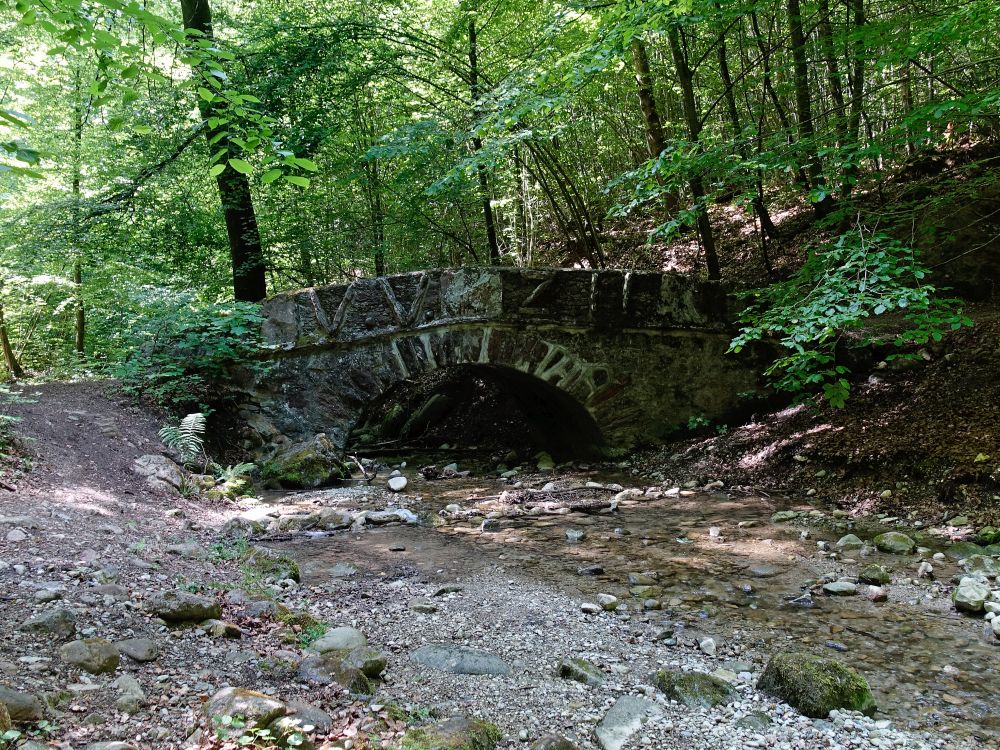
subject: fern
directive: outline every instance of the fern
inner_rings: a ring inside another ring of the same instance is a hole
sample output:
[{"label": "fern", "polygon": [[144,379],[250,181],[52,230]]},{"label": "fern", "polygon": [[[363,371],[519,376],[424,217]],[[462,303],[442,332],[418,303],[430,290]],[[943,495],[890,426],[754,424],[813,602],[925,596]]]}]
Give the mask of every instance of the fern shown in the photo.
[{"label": "fern", "polygon": [[159,432],[160,440],[169,448],[175,450],[179,453],[184,464],[190,463],[203,454],[203,436],[206,425],[206,418],[204,414],[198,412],[189,414],[183,418],[178,426],[166,425]]},{"label": "fern", "polygon": [[255,463],[241,463],[224,467],[214,462],[211,467],[212,472],[219,481],[225,482],[249,475],[257,468]]}]

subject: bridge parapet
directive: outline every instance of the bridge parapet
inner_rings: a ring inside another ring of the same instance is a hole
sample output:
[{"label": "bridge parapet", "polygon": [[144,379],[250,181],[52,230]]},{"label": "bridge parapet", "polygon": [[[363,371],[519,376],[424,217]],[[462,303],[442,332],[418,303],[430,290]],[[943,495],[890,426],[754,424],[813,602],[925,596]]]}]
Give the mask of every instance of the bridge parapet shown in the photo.
[{"label": "bridge parapet", "polygon": [[383,336],[470,323],[516,326],[555,326],[570,329],[622,330],[671,329],[723,330],[727,324],[726,296],[718,285],[676,274],[556,269],[463,268],[427,271],[354,281],[350,284],[303,289],[277,295],[264,303],[266,341],[285,349],[354,343]]}]

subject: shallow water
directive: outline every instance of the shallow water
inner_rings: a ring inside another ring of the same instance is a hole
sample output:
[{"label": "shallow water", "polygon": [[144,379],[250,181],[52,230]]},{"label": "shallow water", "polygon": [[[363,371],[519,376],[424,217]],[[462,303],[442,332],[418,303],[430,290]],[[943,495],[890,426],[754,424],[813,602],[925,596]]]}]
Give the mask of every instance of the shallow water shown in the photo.
[{"label": "shallow water", "polygon": [[[833,543],[848,530],[869,539],[878,529],[835,528],[829,517],[812,526],[770,523],[771,514],[789,503],[765,497],[707,493],[623,501],[615,512],[570,512],[500,517],[484,532],[482,516],[454,519],[438,513],[449,503],[472,509],[485,497],[496,497],[507,485],[490,477],[426,481],[407,471],[410,482],[404,495],[388,498],[422,515],[420,527],[396,525],[301,538],[281,545],[297,557],[308,579],[336,577],[348,562],[366,574],[394,576],[420,575],[444,581],[502,568],[504,577],[515,575],[542,582],[585,600],[607,592],[628,603],[633,615],[712,635],[724,648],[728,635],[741,631],[741,641],[757,644],[739,657],[760,665],[776,650],[805,650],[839,659],[859,669],[872,685],[882,718],[890,718],[895,725],[999,742],[1000,643],[980,620],[956,614],[944,592],[925,582],[898,585],[898,578],[915,578],[919,557],[873,553],[856,561],[826,559],[817,550],[817,539]],[[874,603],[860,596],[840,597],[813,596],[811,608],[789,604],[823,574],[854,576],[863,565],[875,562],[894,569],[888,603]],[[359,485],[296,496],[278,495],[268,498],[269,504],[301,501],[343,508],[384,508],[388,496]],[[629,595],[628,575],[636,571],[657,576],[663,610],[642,611],[642,600]],[[619,477],[590,473],[558,476],[557,485],[579,487],[586,481],[630,483]],[[595,489],[570,493],[574,499],[610,500],[614,493]],[[947,581],[958,569],[951,561],[933,564],[938,580]],[[579,575],[579,568],[597,564],[604,569],[600,575]],[[584,530],[582,542],[567,542],[566,529]],[[547,479],[525,483],[540,488]],[[710,536],[711,527],[718,527],[719,538]],[[555,501],[570,497],[556,492]]]}]

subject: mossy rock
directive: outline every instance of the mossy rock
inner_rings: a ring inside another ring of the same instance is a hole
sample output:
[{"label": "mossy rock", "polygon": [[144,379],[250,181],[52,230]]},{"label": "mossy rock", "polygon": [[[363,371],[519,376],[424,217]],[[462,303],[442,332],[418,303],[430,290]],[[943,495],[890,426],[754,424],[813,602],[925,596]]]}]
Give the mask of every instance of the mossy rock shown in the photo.
[{"label": "mossy rock", "polygon": [[654,675],[653,684],[670,699],[691,708],[709,708],[719,705],[728,705],[739,699],[739,693],[731,684],[715,676],[699,672],[689,672],[685,673],[661,670]]},{"label": "mossy rock", "polygon": [[337,652],[326,652],[328,653],[309,656],[300,663],[297,672],[299,678],[306,683],[320,685],[339,684],[348,690],[351,694],[361,696],[373,696],[375,691],[371,681],[361,669],[348,665],[345,660],[343,655]]},{"label": "mossy rock", "polygon": [[979,544],[984,545],[992,545],[1000,543],[1000,529],[992,526],[987,526],[979,530],[974,540]]},{"label": "mossy rock", "polygon": [[493,724],[479,720],[462,717],[456,717],[432,726],[411,729],[406,732],[400,742],[400,750],[494,750],[502,737],[500,730]]},{"label": "mossy rock", "polygon": [[256,548],[248,556],[246,562],[247,567],[254,573],[263,577],[272,577],[279,580],[291,579],[297,582],[301,581],[301,571],[295,560],[286,555],[262,548]]},{"label": "mossy rock", "polygon": [[261,476],[267,485],[295,489],[309,489],[327,485],[336,480],[350,475],[349,471],[342,462],[338,450],[325,434],[320,433],[310,440],[279,449],[275,455],[261,466]]},{"label": "mossy rock", "polygon": [[560,664],[558,670],[559,676],[564,679],[573,680],[592,687],[598,687],[603,684],[605,679],[603,674],[597,666],[581,658],[573,658],[564,659]]},{"label": "mossy rock", "polygon": [[982,554],[992,554],[978,545],[971,542],[962,541],[951,545],[944,550],[945,554],[948,558],[957,562],[973,555]]},{"label": "mossy rock", "polygon": [[833,709],[846,709],[872,715],[876,709],[874,698],[866,679],[856,671],[834,660],[798,652],[784,652],[772,657],[757,684],[759,690],[784,701],[810,718],[826,718]]},{"label": "mossy rock", "polygon": [[886,553],[895,554],[908,554],[912,552],[916,545],[913,539],[906,535],[900,532],[890,531],[876,536],[873,540],[873,542],[878,550]]},{"label": "mossy rock", "polygon": [[860,571],[858,576],[858,580],[863,583],[875,585],[881,585],[888,584],[891,580],[891,570],[884,566],[877,564],[869,564]]},{"label": "mossy rock", "polygon": [[12,725],[10,716],[5,704],[0,701],[0,734],[10,729]]}]

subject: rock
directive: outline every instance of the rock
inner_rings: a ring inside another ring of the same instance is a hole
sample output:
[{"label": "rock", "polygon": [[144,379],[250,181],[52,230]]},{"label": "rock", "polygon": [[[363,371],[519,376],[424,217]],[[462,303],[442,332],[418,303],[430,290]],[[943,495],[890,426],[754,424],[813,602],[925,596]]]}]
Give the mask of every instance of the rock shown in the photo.
[{"label": "rock", "polygon": [[835,581],[823,585],[822,589],[824,593],[830,596],[848,596],[857,594],[857,586],[853,583],[845,581]]},{"label": "rock", "polygon": [[969,524],[969,518],[964,515],[956,515],[949,520],[948,523],[950,526],[955,527],[965,526]]},{"label": "rock", "polygon": [[576,529],[567,529],[565,532],[565,537],[568,543],[578,543],[586,538],[586,533],[584,530]]},{"label": "rock", "polygon": [[118,641],[115,645],[121,653],[133,660],[139,662],[149,662],[155,660],[159,655],[159,649],[154,641],[148,638],[144,638],[140,637]]},{"label": "rock", "polygon": [[778,511],[771,516],[771,523],[784,523],[798,518],[800,514],[796,511],[788,510],[783,511]]},{"label": "rock", "polygon": [[35,722],[44,719],[46,714],[45,705],[40,698],[33,694],[18,691],[0,684],[0,704],[4,705],[10,720],[14,722]]},{"label": "rock", "polygon": [[961,566],[966,573],[980,573],[988,577],[994,578],[1000,575],[1000,559],[980,554],[975,554],[964,558],[961,562]]},{"label": "rock", "polygon": [[332,651],[349,651],[359,647],[367,646],[367,637],[360,631],[351,627],[340,627],[330,630],[310,646],[311,650],[321,653]]},{"label": "rock", "polygon": [[699,641],[699,649],[705,654],[709,656],[715,656],[716,652],[716,644],[713,638],[706,638]]},{"label": "rock", "polygon": [[299,728],[312,727],[321,734],[329,733],[333,727],[333,719],[327,712],[308,702],[296,699],[287,702],[286,707],[290,712],[286,718],[297,719]]},{"label": "rock", "polygon": [[595,730],[595,735],[601,747],[605,750],[620,750],[634,733],[646,722],[652,718],[662,716],[664,710],[655,703],[647,699],[631,695],[623,695],[618,699],[601,720]]},{"label": "rock", "polygon": [[762,711],[755,711],[738,720],[735,725],[737,729],[758,733],[762,733],[768,730],[772,723],[771,717],[766,713]]},{"label": "rock", "polygon": [[22,542],[28,539],[28,536],[26,532],[19,528],[15,528],[8,532],[5,539],[9,542],[15,543]]},{"label": "rock", "polygon": [[71,641],[60,648],[60,656],[66,663],[92,674],[102,674],[116,671],[120,661],[120,654],[117,648],[109,641],[99,638],[88,638],[81,640]]},{"label": "rock", "polygon": [[987,526],[980,529],[977,533],[975,539],[976,543],[983,545],[991,545],[1000,543],[1000,529],[993,526]]},{"label": "rock", "polygon": [[170,459],[162,455],[156,454],[147,454],[133,460],[132,471],[145,479],[146,483],[153,489],[168,490],[177,490],[185,482],[185,472],[180,466]]},{"label": "rock", "polygon": [[653,684],[670,699],[691,708],[709,708],[719,705],[728,705],[739,699],[739,692],[728,682],[718,677],[700,672],[679,672],[660,670],[654,675]]},{"label": "rock", "polygon": [[888,601],[888,592],[885,587],[875,586],[867,586],[864,592],[865,598],[873,602],[879,603]]},{"label": "rock", "polygon": [[960,561],[970,556],[984,553],[984,548],[970,542],[958,542],[949,546],[945,552],[946,556],[951,559],[956,561]]},{"label": "rock", "polygon": [[873,541],[877,549],[883,552],[894,554],[908,554],[912,552],[917,544],[908,536],[900,532],[891,531],[876,536]]},{"label": "rock", "polygon": [[462,646],[441,643],[422,646],[411,654],[411,660],[423,666],[447,672],[458,674],[485,675],[505,675],[509,673],[509,668],[499,657],[491,653]]},{"label": "rock", "polygon": [[783,652],[772,657],[757,684],[759,690],[784,701],[810,718],[826,718],[833,709],[846,709],[870,715],[875,711],[875,702],[867,681],[856,671],[836,661],[805,653]]},{"label": "rock", "polygon": [[870,564],[861,569],[858,576],[858,580],[863,583],[878,585],[888,584],[891,580],[891,571],[884,566],[876,564]]},{"label": "rock", "polygon": [[221,605],[214,599],[194,594],[181,590],[172,590],[154,593],[147,601],[146,606],[147,610],[164,620],[171,623],[195,623],[210,619],[218,619],[221,615]]},{"label": "rock", "polygon": [[348,653],[344,660],[345,665],[359,670],[367,677],[371,679],[378,679],[385,671],[388,661],[386,656],[377,651],[366,646],[362,646],[354,649]]},{"label": "rock", "polygon": [[265,548],[255,547],[246,559],[244,564],[260,575],[278,581],[290,579],[298,583],[301,579],[301,571],[295,560],[288,555]]},{"label": "rock", "polygon": [[401,476],[390,478],[387,483],[390,490],[394,492],[400,492],[406,488],[408,481],[405,477]]},{"label": "rock", "polygon": [[213,717],[238,716],[244,719],[248,728],[262,729],[278,718],[287,714],[289,709],[284,703],[266,694],[242,688],[227,687],[218,691],[202,705],[202,714],[211,720]]},{"label": "rock", "polygon": [[199,629],[212,637],[219,638],[238,638],[242,637],[243,633],[240,627],[231,622],[214,619],[209,619],[199,624]]},{"label": "rock", "polygon": [[351,694],[369,696],[373,694],[374,690],[369,679],[361,669],[346,663],[346,655],[339,651],[330,651],[325,653],[309,656],[300,663],[297,676],[309,684],[327,685],[335,683],[345,687]]},{"label": "rock", "polygon": [[0,703],[0,737],[2,737],[7,731],[11,729],[12,724],[11,719],[5,704]]},{"label": "rock", "polygon": [[628,574],[628,584],[635,586],[652,586],[657,584],[657,579],[650,575],[643,573],[633,572]]},{"label": "rock", "polygon": [[538,740],[531,746],[531,750],[581,750],[577,745],[561,735],[550,734],[544,736]]},{"label": "rock", "polygon": [[577,574],[581,576],[597,576],[601,575],[605,572],[603,566],[597,564],[593,564],[577,568]]},{"label": "rock", "polygon": [[438,611],[438,607],[425,597],[414,597],[409,600],[407,605],[410,610],[424,614],[432,614]]},{"label": "rock", "polygon": [[261,477],[266,483],[292,489],[310,489],[328,484],[336,480],[350,475],[349,469],[342,463],[336,445],[323,433],[319,433],[309,440],[292,444],[281,448],[267,461],[261,467]]},{"label": "rock", "polygon": [[538,471],[543,472],[549,472],[554,470],[555,466],[554,458],[546,452],[541,452],[536,457],[536,466]]},{"label": "rock", "polygon": [[586,614],[598,614],[602,611],[602,607],[596,603],[586,602],[581,605],[581,611]]},{"label": "rock", "polygon": [[613,611],[618,607],[619,601],[615,596],[608,594],[597,594],[597,602],[604,611]]},{"label": "rock", "polygon": [[176,555],[184,559],[199,560],[206,560],[210,557],[209,553],[205,548],[198,544],[193,542],[181,543],[168,545],[164,548],[167,553]]},{"label": "rock", "polygon": [[776,576],[780,572],[776,567],[766,564],[756,564],[748,568],[749,575],[759,578],[768,578]]},{"label": "rock", "polygon": [[981,580],[973,577],[963,577],[956,588],[952,595],[952,600],[957,610],[972,614],[977,614],[984,611],[986,601],[990,599],[991,593],[989,586]]},{"label": "rock", "polygon": [[130,675],[122,675],[112,684],[119,692],[119,696],[116,700],[115,705],[117,709],[123,713],[130,714],[137,713],[146,702],[146,697],[138,681]]},{"label": "rock", "polygon": [[138,750],[135,746],[123,741],[103,741],[99,742],[89,743],[85,746],[85,750]]},{"label": "rock", "polygon": [[432,726],[408,729],[400,741],[400,750],[494,750],[502,737],[500,730],[494,725],[480,720],[463,717],[454,717]]},{"label": "rock", "polygon": [[49,635],[59,640],[67,640],[73,637],[76,631],[75,616],[72,610],[65,608],[57,608],[45,611],[28,619],[20,625],[19,629],[25,632]]},{"label": "rock", "polygon": [[592,687],[599,687],[605,680],[603,673],[597,666],[581,658],[572,657],[563,660],[558,666],[558,674],[561,678],[576,681]]},{"label": "rock", "polygon": [[845,551],[852,551],[861,549],[864,545],[864,543],[860,538],[853,534],[847,534],[839,539],[835,546]]},{"label": "rock", "polygon": [[918,567],[917,574],[919,578],[934,578],[934,568],[928,561],[922,561]]}]

